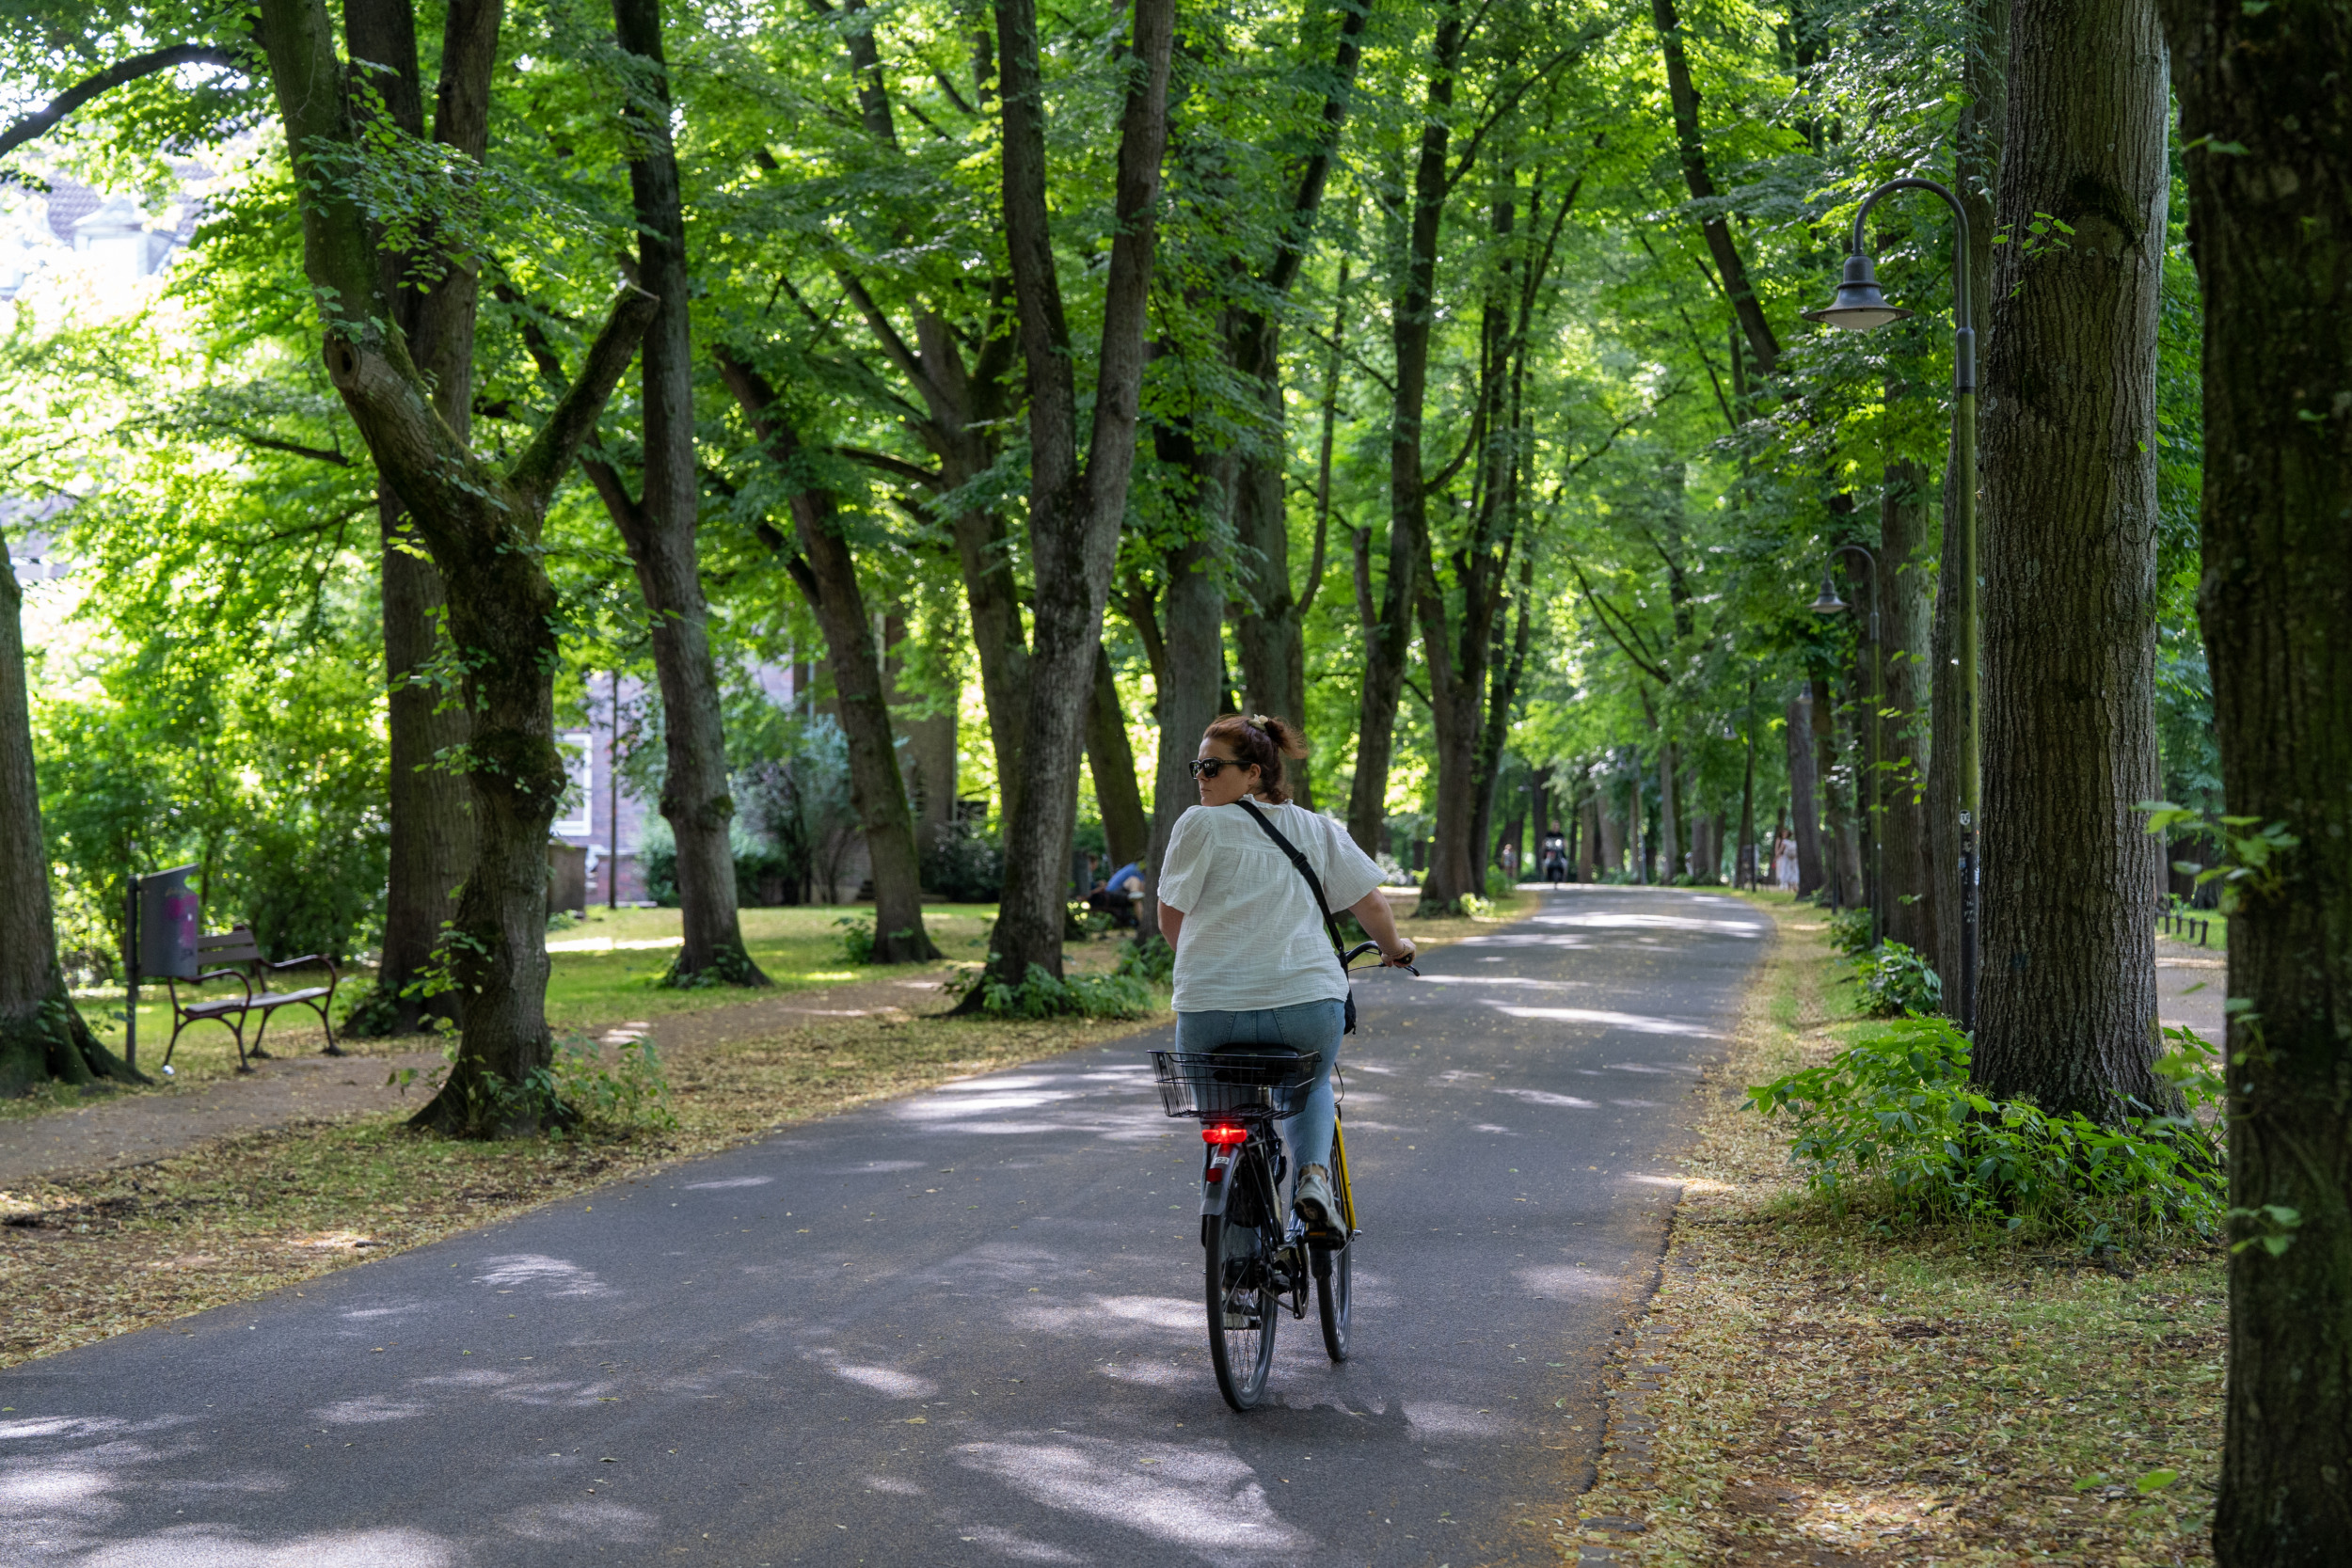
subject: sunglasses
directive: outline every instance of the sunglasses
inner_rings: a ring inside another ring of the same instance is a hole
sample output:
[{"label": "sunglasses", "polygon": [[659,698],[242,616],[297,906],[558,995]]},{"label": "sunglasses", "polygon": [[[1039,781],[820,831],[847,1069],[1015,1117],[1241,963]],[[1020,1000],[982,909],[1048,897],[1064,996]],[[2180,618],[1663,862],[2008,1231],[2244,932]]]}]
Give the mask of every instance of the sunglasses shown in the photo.
[{"label": "sunglasses", "polygon": [[1189,765],[1190,775],[1196,779],[1214,781],[1226,768],[1242,768],[1245,765],[1239,762],[1223,758],[1210,757],[1193,760]]}]

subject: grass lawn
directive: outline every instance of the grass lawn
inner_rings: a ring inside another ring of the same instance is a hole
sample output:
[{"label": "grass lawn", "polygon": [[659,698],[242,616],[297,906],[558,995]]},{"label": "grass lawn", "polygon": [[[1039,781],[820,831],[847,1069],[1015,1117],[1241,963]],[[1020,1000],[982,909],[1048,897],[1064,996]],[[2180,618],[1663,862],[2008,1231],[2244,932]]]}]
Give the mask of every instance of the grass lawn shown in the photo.
[{"label": "grass lawn", "polygon": [[1952,1234],[1889,1235],[1860,1209],[1842,1216],[1803,1190],[1788,1162],[1788,1133],[1743,1105],[1744,1087],[1827,1059],[1863,1030],[1818,911],[1769,894],[1754,899],[1779,926],[1724,1067],[1713,1070],[1658,1292],[1617,1367],[1611,1437],[1563,1553],[1606,1544],[1627,1564],[2008,1564],[2030,1560],[2119,1568],[2211,1561],[2208,1533],[2220,1438],[2226,1300],[2224,1257],[2217,1243],[2098,1261],[2083,1252]]},{"label": "grass lawn", "polygon": [[[593,910],[579,923],[550,932],[549,1021],[558,1031],[592,1032],[613,1023],[731,1005],[753,993],[733,987],[679,990],[660,984],[679,944],[680,912],[675,909]],[[936,970],[945,980],[957,961],[982,962],[994,905],[926,905],[925,923],[946,960],[928,966],[851,965],[846,958],[838,920],[871,916],[871,906],[744,909],[739,912],[748,951],[778,989],[794,990]],[[179,1083],[202,1083],[233,1074],[236,1064],[235,1043],[226,1026],[205,1022],[184,1032],[171,1060]],[[143,986],[138,1020],[139,1065],[153,1076],[170,1036],[170,1016],[162,984]],[[308,1053],[324,1042],[315,1013],[299,1006],[278,1010],[266,1037],[274,1053]],[[118,990],[77,996],[77,1004],[105,1044],[121,1049],[122,992]],[[1116,960],[1115,942],[1100,941],[1070,947],[1070,962],[1078,969],[1106,968]],[[346,972],[335,1005],[340,1031],[342,1011],[373,983],[372,969]],[[349,1041],[350,1049],[372,1053],[417,1049],[414,1038],[383,1042]],[[280,990],[308,985],[323,971],[294,971],[275,983]],[[223,981],[204,989],[207,997],[237,994]]]}]

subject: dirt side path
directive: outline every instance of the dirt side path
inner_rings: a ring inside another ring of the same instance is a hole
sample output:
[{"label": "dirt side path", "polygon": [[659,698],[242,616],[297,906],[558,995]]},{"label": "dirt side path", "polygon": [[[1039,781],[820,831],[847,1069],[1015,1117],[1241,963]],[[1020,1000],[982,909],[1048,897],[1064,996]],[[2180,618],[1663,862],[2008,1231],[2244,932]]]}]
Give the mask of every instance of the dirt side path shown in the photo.
[{"label": "dirt side path", "polygon": [[[259,1062],[250,1076],[124,1094],[120,1099],[0,1122],[0,1191],[40,1177],[138,1164],[180,1153],[211,1137],[311,1119],[395,1111],[422,1103],[420,1085],[411,1084],[405,1094],[387,1081],[396,1069],[414,1069],[420,1078],[443,1064],[438,1047],[385,1053],[285,1056]],[[734,1005],[666,1017],[656,1022],[616,1021],[602,1034],[608,1042],[649,1030],[664,1053],[690,1052],[763,1036],[823,1019],[944,1010],[947,1003],[936,975],[842,984],[782,992]]]}]

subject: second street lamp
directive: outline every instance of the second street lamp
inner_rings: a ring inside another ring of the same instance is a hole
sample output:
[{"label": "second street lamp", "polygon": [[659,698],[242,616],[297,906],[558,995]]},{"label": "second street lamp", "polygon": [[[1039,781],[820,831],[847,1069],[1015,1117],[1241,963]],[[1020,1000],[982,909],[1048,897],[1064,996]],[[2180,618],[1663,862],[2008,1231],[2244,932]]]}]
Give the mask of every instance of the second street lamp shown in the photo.
[{"label": "second street lamp", "polygon": [[[1873,949],[1883,940],[1885,919],[1883,844],[1881,714],[1883,701],[1882,651],[1878,607],[1878,563],[1874,554],[1862,545],[1848,543],[1833,547],[1832,557],[1852,551],[1869,563],[1868,592],[1871,604],[1865,623],[1870,650],[1871,681],[1867,705],[1868,722],[1867,748],[1868,789],[1867,802],[1858,789],[1856,801],[1867,834],[1868,878],[1865,901],[1870,915],[1870,937]],[[1825,572],[1821,593],[1810,608],[1817,616],[1841,613],[1851,608],[1838,597],[1830,576]]]},{"label": "second street lamp", "polygon": [[1806,319],[1853,331],[1871,330],[1912,314],[1884,302],[1864,245],[1866,221],[1873,205],[1889,192],[1911,189],[1931,191],[1950,208],[1955,226],[1954,272],[1954,426],[1951,458],[1957,471],[1958,516],[1948,520],[1945,547],[1959,550],[1959,600],[1954,617],[1960,695],[1959,864],[1961,921],[1957,1017],[1963,1031],[1974,1031],[1979,940],[1978,840],[1980,788],[1979,748],[1977,457],[1975,332],[1968,277],[1969,239],[1965,210],[1952,191],[1933,181],[1908,177],[1887,182],[1866,195],[1856,212],[1841,281],[1831,306],[1804,313]]}]

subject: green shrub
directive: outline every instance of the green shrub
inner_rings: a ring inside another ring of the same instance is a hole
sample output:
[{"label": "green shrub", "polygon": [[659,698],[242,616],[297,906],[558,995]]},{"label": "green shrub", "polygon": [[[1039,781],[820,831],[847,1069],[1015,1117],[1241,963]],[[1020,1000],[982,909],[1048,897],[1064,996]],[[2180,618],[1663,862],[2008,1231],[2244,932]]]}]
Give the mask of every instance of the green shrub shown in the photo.
[{"label": "green shrub", "polygon": [[840,931],[846,959],[852,964],[863,965],[873,961],[876,938],[875,917],[871,915],[849,915],[836,918],[833,923]]},{"label": "green shrub", "polygon": [[983,1010],[994,1016],[1037,1019],[1062,1016],[1119,1019],[1143,1018],[1152,1009],[1151,990],[1141,979],[1121,974],[1057,979],[1041,965],[1031,964],[1018,987],[992,979],[983,981]]},{"label": "green shrub", "polygon": [[2053,1117],[2025,1100],[1997,1103],[1969,1088],[1970,1042],[1945,1019],[1911,1019],[1864,1037],[1830,1063],[1749,1089],[1750,1101],[1762,1115],[1787,1114],[1794,1125],[1791,1161],[1804,1168],[1807,1186],[1838,1205],[1862,1204],[1899,1220],[2057,1235],[2095,1247],[2185,1230],[2208,1239],[2220,1233],[2226,1214],[2226,1180],[2217,1130],[2201,1125],[2199,1114],[2217,1107],[2222,1085],[2212,1051],[2185,1031],[2174,1031],[2176,1047],[2157,1068],[2182,1092],[2185,1115],[2134,1115],[2109,1129],[2075,1113]]},{"label": "green shrub", "polygon": [[1904,944],[1889,941],[1881,943],[1872,953],[1857,960],[1866,999],[1863,1009],[1871,1017],[1891,1018],[1937,1012],[1942,1005],[1942,979],[1919,953]]},{"label": "green shrub", "polygon": [[1492,901],[1477,895],[1465,895],[1457,901],[1459,914],[1470,917],[1485,917],[1490,915],[1494,908]]},{"label": "green shrub", "polygon": [[994,829],[960,822],[939,824],[924,837],[920,854],[921,887],[952,902],[993,903],[1001,898],[1003,883],[1003,856]]},{"label": "green shrub", "polygon": [[1486,897],[1492,900],[1501,900],[1508,897],[1513,894],[1516,885],[1513,878],[1500,866],[1488,866],[1486,876],[1485,889]]},{"label": "green shrub", "polygon": [[1173,948],[1156,932],[1140,934],[1121,951],[1114,973],[1118,975],[1131,977],[1153,986],[1171,985],[1174,958]]},{"label": "green shrub", "polygon": [[1828,941],[1835,949],[1850,957],[1859,957],[1868,952],[1872,945],[1871,916],[1867,908],[1850,908],[1834,912],[1828,923]]}]

